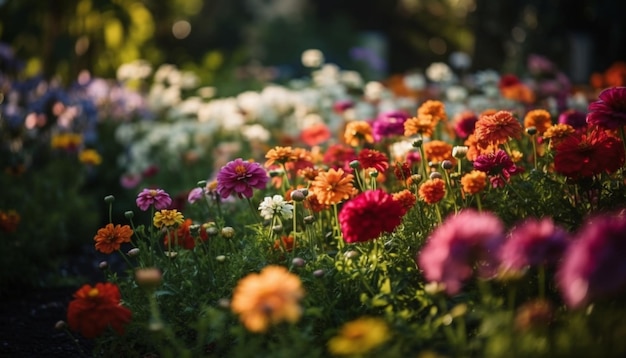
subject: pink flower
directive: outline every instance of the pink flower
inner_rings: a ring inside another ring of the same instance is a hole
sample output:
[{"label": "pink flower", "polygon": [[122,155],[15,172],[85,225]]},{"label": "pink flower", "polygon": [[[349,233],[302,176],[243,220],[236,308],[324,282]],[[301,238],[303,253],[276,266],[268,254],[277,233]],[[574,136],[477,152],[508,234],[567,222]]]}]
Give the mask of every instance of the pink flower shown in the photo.
[{"label": "pink flower", "polygon": [[407,112],[400,110],[395,111],[389,111],[380,113],[372,123],[372,131],[375,142],[379,142],[386,138],[396,136],[402,136],[404,133],[404,123],[409,117]]},{"label": "pink flower", "polygon": [[172,204],[172,200],[168,193],[161,189],[143,189],[138,195],[136,201],[137,205],[141,210],[146,211],[153,204],[156,210],[168,209],[171,204]]},{"label": "pink flower", "polygon": [[267,173],[261,165],[255,162],[242,161],[241,157],[229,162],[221,168],[217,175],[217,190],[222,198],[228,198],[234,191],[240,198],[244,196],[248,198],[253,197],[253,189],[261,189],[265,188],[269,180]]},{"label": "pink flower", "polygon": [[590,125],[597,125],[606,129],[616,129],[622,126],[626,125],[626,87],[614,87],[603,90],[599,95],[599,100],[588,105],[587,123]]},{"label": "pink flower", "polygon": [[471,209],[467,209],[448,217],[441,226],[437,227],[429,237],[427,243],[417,257],[418,265],[423,271],[426,280],[444,284],[446,292],[451,295],[458,293],[461,289],[464,282],[471,278],[476,267],[480,277],[487,278],[494,275],[498,266],[498,251],[504,239],[504,226],[498,217],[491,213],[485,212],[478,212]]},{"label": "pink flower", "polygon": [[501,265],[506,271],[510,269],[520,271],[529,266],[550,265],[555,264],[562,256],[570,241],[568,233],[563,229],[555,224],[551,218],[538,219],[530,218],[524,221],[519,225],[510,230],[509,238],[504,244],[500,253]]},{"label": "pink flower", "polygon": [[511,175],[517,174],[522,172],[523,168],[516,166],[504,150],[499,150],[494,153],[484,154],[477,157],[473,164],[474,168],[490,175],[490,181],[493,187],[503,187],[505,183],[510,179]]},{"label": "pink flower", "polygon": [[199,200],[203,198],[204,194],[204,189],[202,188],[196,187],[189,192],[187,197],[187,201],[191,204],[192,204]]},{"label": "pink flower", "polygon": [[585,305],[594,299],[605,298],[618,293],[624,293],[626,289],[626,243],[625,235],[626,231],[626,213],[621,213],[595,217],[587,220],[564,255],[563,261],[557,273],[557,284],[567,305],[573,308],[577,308]]},{"label": "pink flower", "polygon": [[401,203],[393,199],[393,196],[380,189],[374,191],[370,190],[364,192],[358,195],[344,204],[339,215],[339,222],[343,235],[344,241],[348,243],[363,242],[378,238],[384,232],[392,232],[401,222],[405,211]]}]

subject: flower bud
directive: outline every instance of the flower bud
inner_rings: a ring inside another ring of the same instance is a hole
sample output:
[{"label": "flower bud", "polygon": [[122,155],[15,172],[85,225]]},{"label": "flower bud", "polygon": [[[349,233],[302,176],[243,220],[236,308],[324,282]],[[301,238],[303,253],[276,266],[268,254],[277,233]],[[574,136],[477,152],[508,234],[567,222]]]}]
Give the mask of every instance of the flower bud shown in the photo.
[{"label": "flower bud", "polygon": [[349,165],[351,168],[355,169],[359,168],[360,164],[358,160],[354,160],[350,162]]},{"label": "flower bud", "polygon": [[276,225],[272,227],[272,231],[277,234],[280,234],[283,230],[283,226],[281,225]]},{"label": "flower bud", "polygon": [[144,268],[142,269],[137,269],[135,272],[135,279],[138,285],[139,286],[146,289],[155,289],[160,285],[162,278],[162,274],[160,270],[156,268]]},{"label": "flower bud", "polygon": [[54,328],[57,330],[61,330],[66,328],[67,326],[66,322],[62,320],[60,320],[55,323]]},{"label": "flower bud", "polygon": [[355,258],[359,256],[359,253],[357,251],[351,250],[344,253],[344,257],[351,259]]},{"label": "flower bud", "polygon": [[108,269],[109,265],[107,261],[103,261],[101,262],[100,262],[98,266],[100,268],[98,269],[104,270]]},{"label": "flower bud", "polygon": [[455,158],[460,159],[465,158],[469,149],[469,147],[465,146],[454,146],[452,150],[452,156]]},{"label": "flower bud", "polygon": [[229,309],[230,305],[230,301],[226,298],[222,298],[217,301],[217,306],[224,309]]},{"label": "flower bud", "polygon": [[303,267],[306,263],[307,262],[303,259],[299,257],[297,257],[292,260],[292,264],[297,267]]},{"label": "flower bud", "polygon": [[525,130],[528,135],[533,136],[536,134],[537,134],[537,128],[533,126],[529,126],[531,127],[527,127]]},{"label": "flower bud", "polygon": [[219,234],[219,230],[215,226],[211,226],[205,229],[207,234],[210,236],[215,236]]},{"label": "flower bud", "polygon": [[221,233],[222,237],[226,238],[230,238],[234,237],[235,233],[235,232],[234,228],[230,227],[224,227],[223,229],[222,227]]},{"label": "flower bud", "polygon": [[453,168],[454,167],[453,163],[449,160],[444,160],[443,162],[442,160],[441,167],[445,170],[449,170]]},{"label": "flower bud", "polygon": [[413,141],[412,145],[414,148],[418,148],[422,146],[423,142],[423,139],[419,138],[414,141]]},{"label": "flower bud", "polygon": [[202,180],[197,182],[197,186],[201,188],[205,188],[207,184],[207,181],[206,180]]},{"label": "flower bud", "polygon": [[140,251],[140,249],[138,248],[131,248],[127,253],[128,256],[131,257],[135,257],[139,255]]},{"label": "flower bud", "polygon": [[126,211],[124,214],[125,218],[128,219],[132,219],[134,216],[134,212],[132,211]]},{"label": "flower bud", "polygon": [[225,262],[226,258],[226,256],[224,255],[219,255],[217,256],[216,257],[216,261],[220,262],[221,263]]},{"label": "flower bud", "polygon": [[375,178],[377,178],[379,174],[377,170],[373,170],[369,172],[370,177]]},{"label": "flower bud", "polygon": [[318,269],[314,271],[313,270],[313,274],[314,276],[319,278],[324,276],[325,275],[325,271],[322,269]]},{"label": "flower bud", "polygon": [[292,191],[290,195],[291,199],[296,202],[300,202],[304,200],[306,197],[306,196],[301,190],[295,189],[297,190]]},{"label": "flower bud", "polygon": [[106,195],[104,199],[105,203],[110,204],[114,202],[115,198],[113,195],[108,195],[107,197]]},{"label": "flower bud", "polygon": [[442,177],[443,177],[441,173],[437,172],[431,172],[429,176],[429,178],[434,180],[435,179],[442,179]]},{"label": "flower bud", "polygon": [[307,224],[311,224],[315,221],[315,217],[312,215],[308,215],[303,218],[304,223]]}]

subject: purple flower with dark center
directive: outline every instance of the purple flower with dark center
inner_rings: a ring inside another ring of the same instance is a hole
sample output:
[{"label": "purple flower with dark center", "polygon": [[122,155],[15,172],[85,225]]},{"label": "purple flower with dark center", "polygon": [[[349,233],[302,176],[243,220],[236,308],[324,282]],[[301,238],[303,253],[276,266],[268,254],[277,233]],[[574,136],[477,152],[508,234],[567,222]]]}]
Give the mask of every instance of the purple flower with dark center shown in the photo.
[{"label": "purple flower with dark center", "polygon": [[372,123],[372,131],[375,142],[379,142],[385,138],[395,136],[400,136],[404,135],[404,122],[409,118],[409,114],[404,111],[399,110],[397,111],[389,111],[380,113]]},{"label": "purple flower with dark center", "polygon": [[509,180],[512,175],[523,172],[523,168],[516,166],[504,150],[499,150],[494,153],[484,154],[477,157],[473,164],[474,168],[477,170],[482,171],[490,175],[490,181],[493,187],[503,187]]},{"label": "purple flower with dark center", "polygon": [[593,217],[586,221],[575,237],[572,243],[565,253],[564,257],[556,276],[559,289],[567,305],[573,308],[577,308],[585,305],[596,299],[607,298],[613,295],[626,292],[626,227],[626,213],[623,211],[619,213]]},{"label": "purple flower with dark center", "polygon": [[569,125],[576,129],[583,128],[587,126],[586,118],[587,114],[573,109],[569,109],[561,113],[558,118],[558,123],[565,124]]},{"label": "purple flower with dark center", "polygon": [[449,217],[430,235],[426,244],[417,257],[418,265],[423,271],[425,278],[429,281],[444,284],[446,292],[451,295],[458,293],[461,289],[464,282],[471,278],[476,270],[479,277],[489,278],[495,275],[499,262],[498,255],[499,249],[504,239],[504,226],[498,217],[488,212],[479,212],[471,209],[467,209]]},{"label": "purple flower with dark center", "polygon": [[152,205],[158,210],[168,209],[172,202],[170,195],[161,189],[143,189],[138,195],[136,201],[137,206],[142,210],[145,211]]},{"label": "purple flower with dark center", "polygon": [[502,269],[508,270],[521,271],[530,266],[554,265],[559,261],[570,242],[568,232],[555,224],[551,218],[545,218],[541,219],[529,218],[517,226],[510,230],[509,237],[501,249],[500,256]]},{"label": "purple flower with dark center", "polygon": [[597,125],[606,129],[616,129],[625,125],[626,125],[626,87],[614,87],[603,90],[599,95],[599,100],[588,105],[587,123],[590,125]]},{"label": "purple flower with dark center", "polygon": [[253,188],[258,189],[264,189],[269,180],[268,174],[262,166],[255,162],[249,162],[238,158],[229,162],[221,168],[217,175],[217,190],[222,198],[228,198],[234,191],[240,198],[243,197],[249,198],[253,196]]}]

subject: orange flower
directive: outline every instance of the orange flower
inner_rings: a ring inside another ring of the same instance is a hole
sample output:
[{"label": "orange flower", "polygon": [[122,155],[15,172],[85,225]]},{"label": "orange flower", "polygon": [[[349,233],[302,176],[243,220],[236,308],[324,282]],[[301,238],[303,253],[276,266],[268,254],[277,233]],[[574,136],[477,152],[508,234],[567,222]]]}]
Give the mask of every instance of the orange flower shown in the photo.
[{"label": "orange flower", "polygon": [[557,145],[564,139],[575,132],[575,130],[572,126],[562,123],[553,125],[547,129],[543,135],[543,138],[550,141],[549,146],[551,149]]},{"label": "orange flower", "polygon": [[486,187],[487,183],[487,174],[484,172],[476,170],[472,170],[472,171],[464,175],[461,179],[461,184],[464,192],[470,194],[475,194],[481,192]]},{"label": "orange flower", "polygon": [[549,112],[543,109],[535,109],[537,110],[532,110],[527,113],[524,119],[524,127],[527,128],[531,127],[535,127],[539,135],[542,135],[552,124],[551,116]]},{"label": "orange flower", "polygon": [[430,115],[435,123],[436,125],[440,121],[445,121],[447,118],[447,116],[443,102],[436,100],[427,100],[418,108],[417,113],[418,117],[425,115]]},{"label": "orange flower", "polygon": [[535,95],[533,91],[529,87],[522,83],[518,83],[513,85],[500,88],[501,94],[503,97],[509,99],[527,104],[532,104],[535,100]]},{"label": "orange flower", "polygon": [[110,223],[103,228],[99,229],[94,237],[95,245],[96,250],[106,254],[110,254],[114,251],[119,250],[122,243],[130,242],[133,232],[129,225],[114,225]]},{"label": "orange flower", "polygon": [[14,210],[10,210],[6,211],[0,211],[0,230],[11,233],[17,230],[17,227],[21,220],[20,215]]},{"label": "orange flower", "polygon": [[522,127],[519,121],[515,118],[511,112],[505,111],[499,111],[492,115],[482,115],[476,123],[474,135],[477,141],[478,146],[482,148],[486,148],[491,145],[498,145],[506,143],[511,138],[519,139],[521,137]]},{"label": "orange flower", "polygon": [[273,248],[275,250],[285,250],[286,252],[290,252],[293,250],[294,246],[294,238],[291,236],[282,236],[279,241],[278,239],[274,241]]},{"label": "orange flower", "polygon": [[452,155],[452,150],[453,146],[445,142],[438,140],[433,140],[423,144],[426,160],[430,162],[440,163],[445,160],[450,160],[454,164],[456,163],[456,159]]},{"label": "orange flower", "polygon": [[497,147],[496,145],[491,145],[484,148],[480,148],[474,134],[470,134],[463,144],[469,148],[466,154],[466,158],[470,161],[474,161],[479,155],[493,153],[496,151]]},{"label": "orange flower", "polygon": [[284,164],[290,160],[294,159],[292,147],[289,146],[285,147],[277,146],[268,151],[264,157],[268,159],[265,163],[265,167],[269,167],[275,163]]},{"label": "orange flower", "polygon": [[299,170],[315,166],[313,165],[313,155],[310,151],[303,148],[293,148],[291,157],[289,162],[285,163],[285,169],[288,171],[293,171],[293,174],[297,173]]},{"label": "orange flower", "polygon": [[357,191],[353,184],[354,175],[344,173],[343,169],[339,168],[338,170],[330,169],[326,172],[321,172],[316,176],[315,180],[311,182],[310,191],[316,195],[318,200],[322,204],[331,205],[340,203],[341,201],[346,200],[356,195]]},{"label": "orange flower", "polygon": [[326,141],[331,137],[331,133],[326,124],[322,123],[316,123],[302,130],[300,134],[300,140],[309,146],[313,146],[318,145]]},{"label": "orange flower", "polygon": [[409,190],[408,189],[404,189],[404,190],[392,194],[394,200],[400,202],[405,211],[409,211],[415,204],[417,200],[416,196]]},{"label": "orange flower", "polygon": [[420,187],[418,192],[420,197],[424,201],[429,204],[433,204],[437,203],[443,199],[446,193],[445,188],[445,183],[442,179],[436,178],[426,180]]},{"label": "orange flower", "polygon": [[101,335],[110,327],[119,334],[124,334],[125,326],[131,320],[132,312],[127,308],[121,306],[121,297],[119,289],[115,284],[108,283],[98,283],[93,287],[87,284],[74,293],[74,299],[69,303],[67,313],[68,324],[71,329],[80,333],[85,337],[89,339],[95,338]]},{"label": "orange flower", "polygon": [[101,164],[102,162],[102,158],[99,153],[95,150],[91,149],[85,149],[79,153],[79,161],[84,164],[97,166]]},{"label": "orange flower", "polygon": [[310,192],[303,203],[305,208],[314,212],[320,212],[329,208],[329,205],[320,203],[318,199],[316,194],[314,192]]},{"label": "orange flower", "polygon": [[256,332],[265,332],[269,326],[285,321],[293,323],[297,322],[301,315],[301,309],[299,302],[304,296],[304,290],[298,276],[289,272],[286,268],[279,266],[267,266],[259,273],[252,273],[240,280],[235,288],[231,305],[232,311],[239,315],[240,320],[249,331]]},{"label": "orange flower", "polygon": [[417,134],[427,137],[431,137],[435,126],[437,122],[434,119],[432,115],[425,114],[407,119],[404,123],[404,136],[411,136]]},{"label": "orange flower", "polygon": [[344,133],[344,138],[346,143],[352,147],[356,147],[360,145],[364,142],[373,144],[374,140],[371,127],[369,123],[365,121],[352,121],[347,124]]}]

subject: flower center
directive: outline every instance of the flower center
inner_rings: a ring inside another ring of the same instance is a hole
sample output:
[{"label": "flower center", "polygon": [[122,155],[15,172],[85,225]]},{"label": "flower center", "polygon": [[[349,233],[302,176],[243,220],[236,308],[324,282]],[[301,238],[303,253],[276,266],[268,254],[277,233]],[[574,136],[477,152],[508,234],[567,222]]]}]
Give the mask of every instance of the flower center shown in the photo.
[{"label": "flower center", "polygon": [[150,189],[150,193],[149,191],[151,197],[156,197],[157,195],[157,191],[153,189],[151,191]]},{"label": "flower center", "polygon": [[245,166],[241,165],[237,165],[234,169],[236,173],[240,176],[244,176],[246,174],[246,170]]},{"label": "flower center", "polygon": [[96,288],[92,288],[88,293],[88,297],[93,298],[98,296],[99,294],[99,290]]}]

